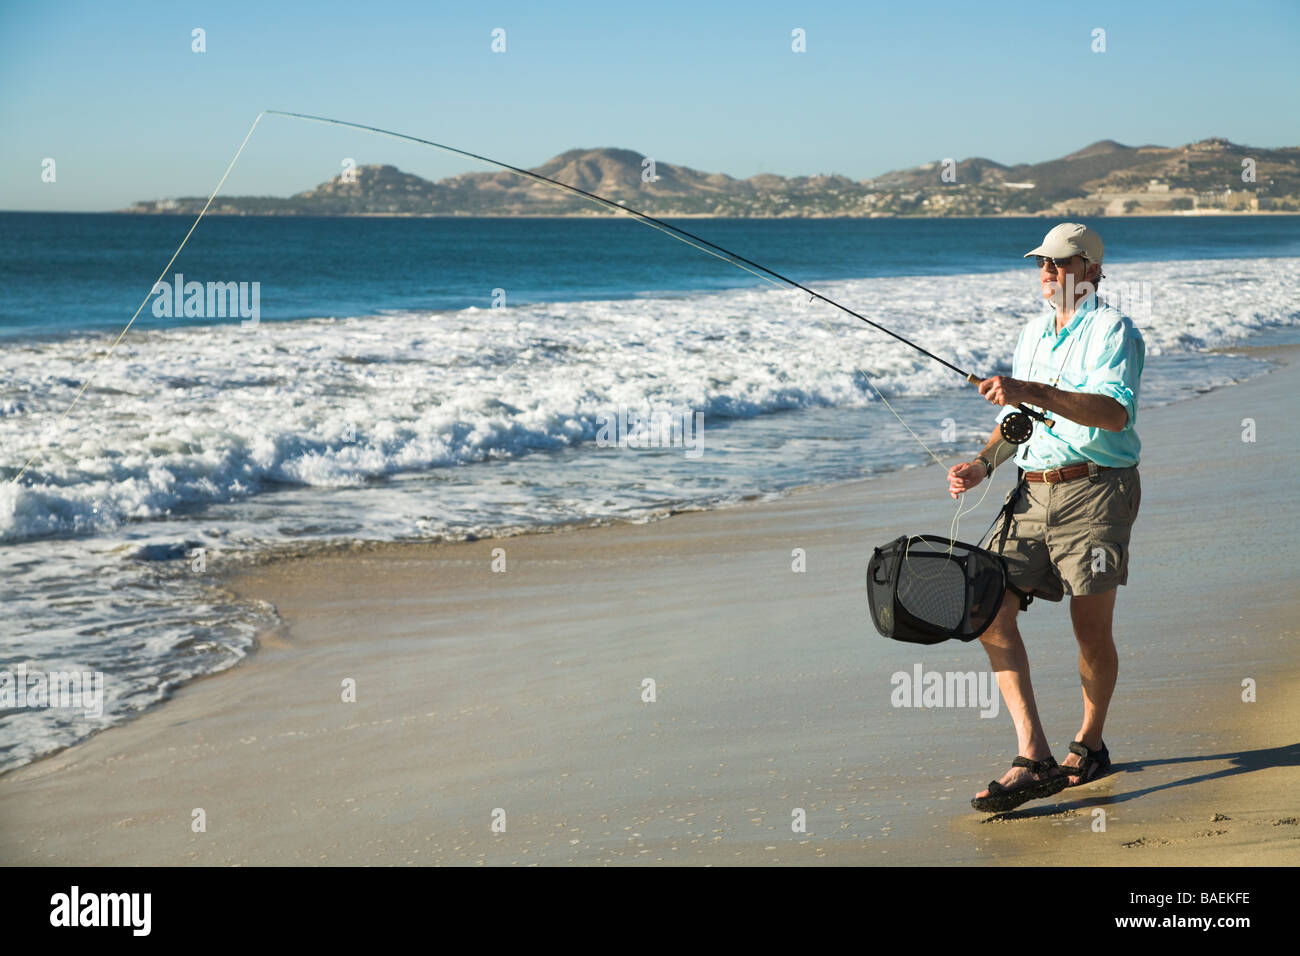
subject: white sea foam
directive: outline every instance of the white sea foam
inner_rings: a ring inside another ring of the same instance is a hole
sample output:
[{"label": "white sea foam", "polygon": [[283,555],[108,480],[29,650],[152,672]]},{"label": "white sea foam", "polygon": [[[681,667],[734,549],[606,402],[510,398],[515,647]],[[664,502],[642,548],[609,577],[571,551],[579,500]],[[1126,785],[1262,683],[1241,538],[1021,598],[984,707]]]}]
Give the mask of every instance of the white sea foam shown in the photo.
[{"label": "white sea foam", "polygon": [[[0,439],[9,463],[40,455],[22,486],[0,490],[0,540],[102,532],[127,522],[288,485],[330,488],[360,485],[375,478],[573,447],[594,440],[602,413],[612,407],[670,406],[703,412],[708,422],[798,408],[863,406],[875,400],[863,371],[888,395],[932,395],[963,387],[960,377],[847,316],[790,292],[763,288],[679,298],[585,302],[436,314],[405,313],[358,319],[190,328],[129,337],[107,363],[93,364],[99,341],[70,340],[9,350],[0,360],[5,384],[0,399]],[[1003,370],[1017,332],[1038,306],[1021,272],[979,276],[871,279],[827,284],[827,293],[966,369]],[[1114,270],[1107,283],[1150,282],[1154,316],[1142,328],[1151,357],[1234,341],[1270,324],[1295,324],[1300,259],[1144,263]],[[57,418],[91,367],[96,380],[64,427]]]}]

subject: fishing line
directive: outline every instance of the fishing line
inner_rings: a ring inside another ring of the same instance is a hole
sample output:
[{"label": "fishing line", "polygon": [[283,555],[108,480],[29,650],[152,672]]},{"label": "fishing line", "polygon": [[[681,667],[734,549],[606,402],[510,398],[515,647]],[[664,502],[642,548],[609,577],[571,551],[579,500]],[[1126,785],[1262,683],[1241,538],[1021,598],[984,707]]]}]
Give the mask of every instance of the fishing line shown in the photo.
[{"label": "fishing line", "polygon": [[[307,114],[267,109],[267,113],[321,124],[345,127],[424,145],[502,168],[528,179],[581,196],[602,206],[629,216],[669,236],[710,255],[728,262],[773,285],[783,283],[809,295],[811,299],[826,303],[881,331],[966,378],[971,384],[978,384],[982,379],[957,367],[906,338],[810,288],[784,275],[705,238],[623,204],[522,168],[465,150],[417,137],[363,124]],[[864,378],[891,413],[934,461],[942,467],[944,463],[915,432],[889,402],[866,373],[854,363],[854,367]],[[963,512],[964,494],[959,498],[957,511],[950,527],[954,541],[961,516],[978,507],[988,493],[988,488],[971,509]]]},{"label": "fishing line", "polygon": [[[109,358],[130,329],[188,242],[236,164],[263,116],[276,115],[320,124],[349,128],[423,145],[499,167],[528,179],[581,196],[601,206],[628,216],[700,251],[729,263],[773,285],[785,284],[810,296],[810,300],[823,302],[869,325],[966,378],[971,384],[979,384],[980,377],[965,371],[895,332],[790,278],[698,235],[615,201],[527,170],[465,150],[417,137],[363,124],[307,114],[265,109],[257,115],[236,152],[185,236],[134,314],[104,354],[100,356],[91,374],[80,387],[67,407],[54,424],[55,431],[62,426],[98,373],[102,363]],[[905,421],[861,367],[853,365],[891,413],[934,461],[942,467],[943,462]],[[40,455],[39,447],[9,481],[15,485]],[[988,488],[973,508],[962,511],[963,492],[952,524],[953,541],[959,518],[979,505],[988,492]],[[1041,419],[1040,415],[1022,405],[1020,412]]]},{"label": "fishing line", "polygon": [[[108,359],[130,329],[154,293],[154,289],[161,283],[189,240],[238,160],[265,112],[264,110],[255,119],[220,179],[208,197],[207,201],[145,298],[105,353],[97,360],[90,375],[81,385],[68,406],[51,427],[51,435],[62,425],[97,375],[103,362]],[[32,454],[9,482],[15,484],[39,456],[41,450],[39,446],[37,451]]]},{"label": "fishing line", "polygon": [[[892,405],[867,373],[854,361],[850,360],[854,368],[863,378],[884,405],[910,435],[940,467],[944,468],[944,463],[939,457],[915,432]],[[948,553],[951,554],[958,535],[960,519],[965,515],[979,508],[992,486],[991,480],[989,480],[984,492],[972,507],[963,510],[965,492],[959,496],[956,511],[950,524],[949,547]],[[827,330],[831,331],[828,321],[823,316],[822,320]],[[905,554],[904,560],[909,557]]]}]

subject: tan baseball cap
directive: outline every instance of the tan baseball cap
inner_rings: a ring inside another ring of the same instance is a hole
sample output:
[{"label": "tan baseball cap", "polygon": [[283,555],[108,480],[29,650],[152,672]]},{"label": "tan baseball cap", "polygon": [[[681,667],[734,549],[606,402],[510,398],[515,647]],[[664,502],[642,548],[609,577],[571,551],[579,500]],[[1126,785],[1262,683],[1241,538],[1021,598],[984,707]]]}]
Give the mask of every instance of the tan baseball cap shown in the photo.
[{"label": "tan baseball cap", "polygon": [[1081,223],[1061,223],[1048,232],[1039,246],[1025,254],[1025,258],[1041,255],[1055,259],[1064,259],[1079,254],[1092,263],[1102,263],[1104,245],[1100,236],[1094,231]]}]

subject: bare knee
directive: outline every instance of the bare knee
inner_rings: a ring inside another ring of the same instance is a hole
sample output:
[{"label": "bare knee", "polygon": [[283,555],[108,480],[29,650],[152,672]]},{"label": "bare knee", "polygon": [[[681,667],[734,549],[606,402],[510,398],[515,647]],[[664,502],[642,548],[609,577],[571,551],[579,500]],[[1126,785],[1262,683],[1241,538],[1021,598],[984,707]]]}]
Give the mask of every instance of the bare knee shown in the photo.
[{"label": "bare knee", "polygon": [[1008,589],[996,617],[980,638],[986,649],[1006,650],[1021,646],[1022,642],[1016,621],[1020,610],[1020,598]]},{"label": "bare knee", "polygon": [[1082,651],[1089,656],[1097,654],[1115,654],[1113,635],[1113,612],[1117,588],[1103,594],[1072,597],[1070,603],[1071,618],[1076,639]]}]

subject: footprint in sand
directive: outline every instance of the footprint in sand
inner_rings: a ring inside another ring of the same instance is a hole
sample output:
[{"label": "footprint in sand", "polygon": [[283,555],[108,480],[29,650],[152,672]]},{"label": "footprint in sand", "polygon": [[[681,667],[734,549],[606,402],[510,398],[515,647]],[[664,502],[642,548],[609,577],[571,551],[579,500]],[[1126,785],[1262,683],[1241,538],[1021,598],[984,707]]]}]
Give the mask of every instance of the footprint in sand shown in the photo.
[{"label": "footprint in sand", "polygon": [[1122,844],[1123,847],[1140,847],[1163,846],[1170,845],[1170,841],[1160,838],[1150,838],[1140,837],[1139,839]]}]

